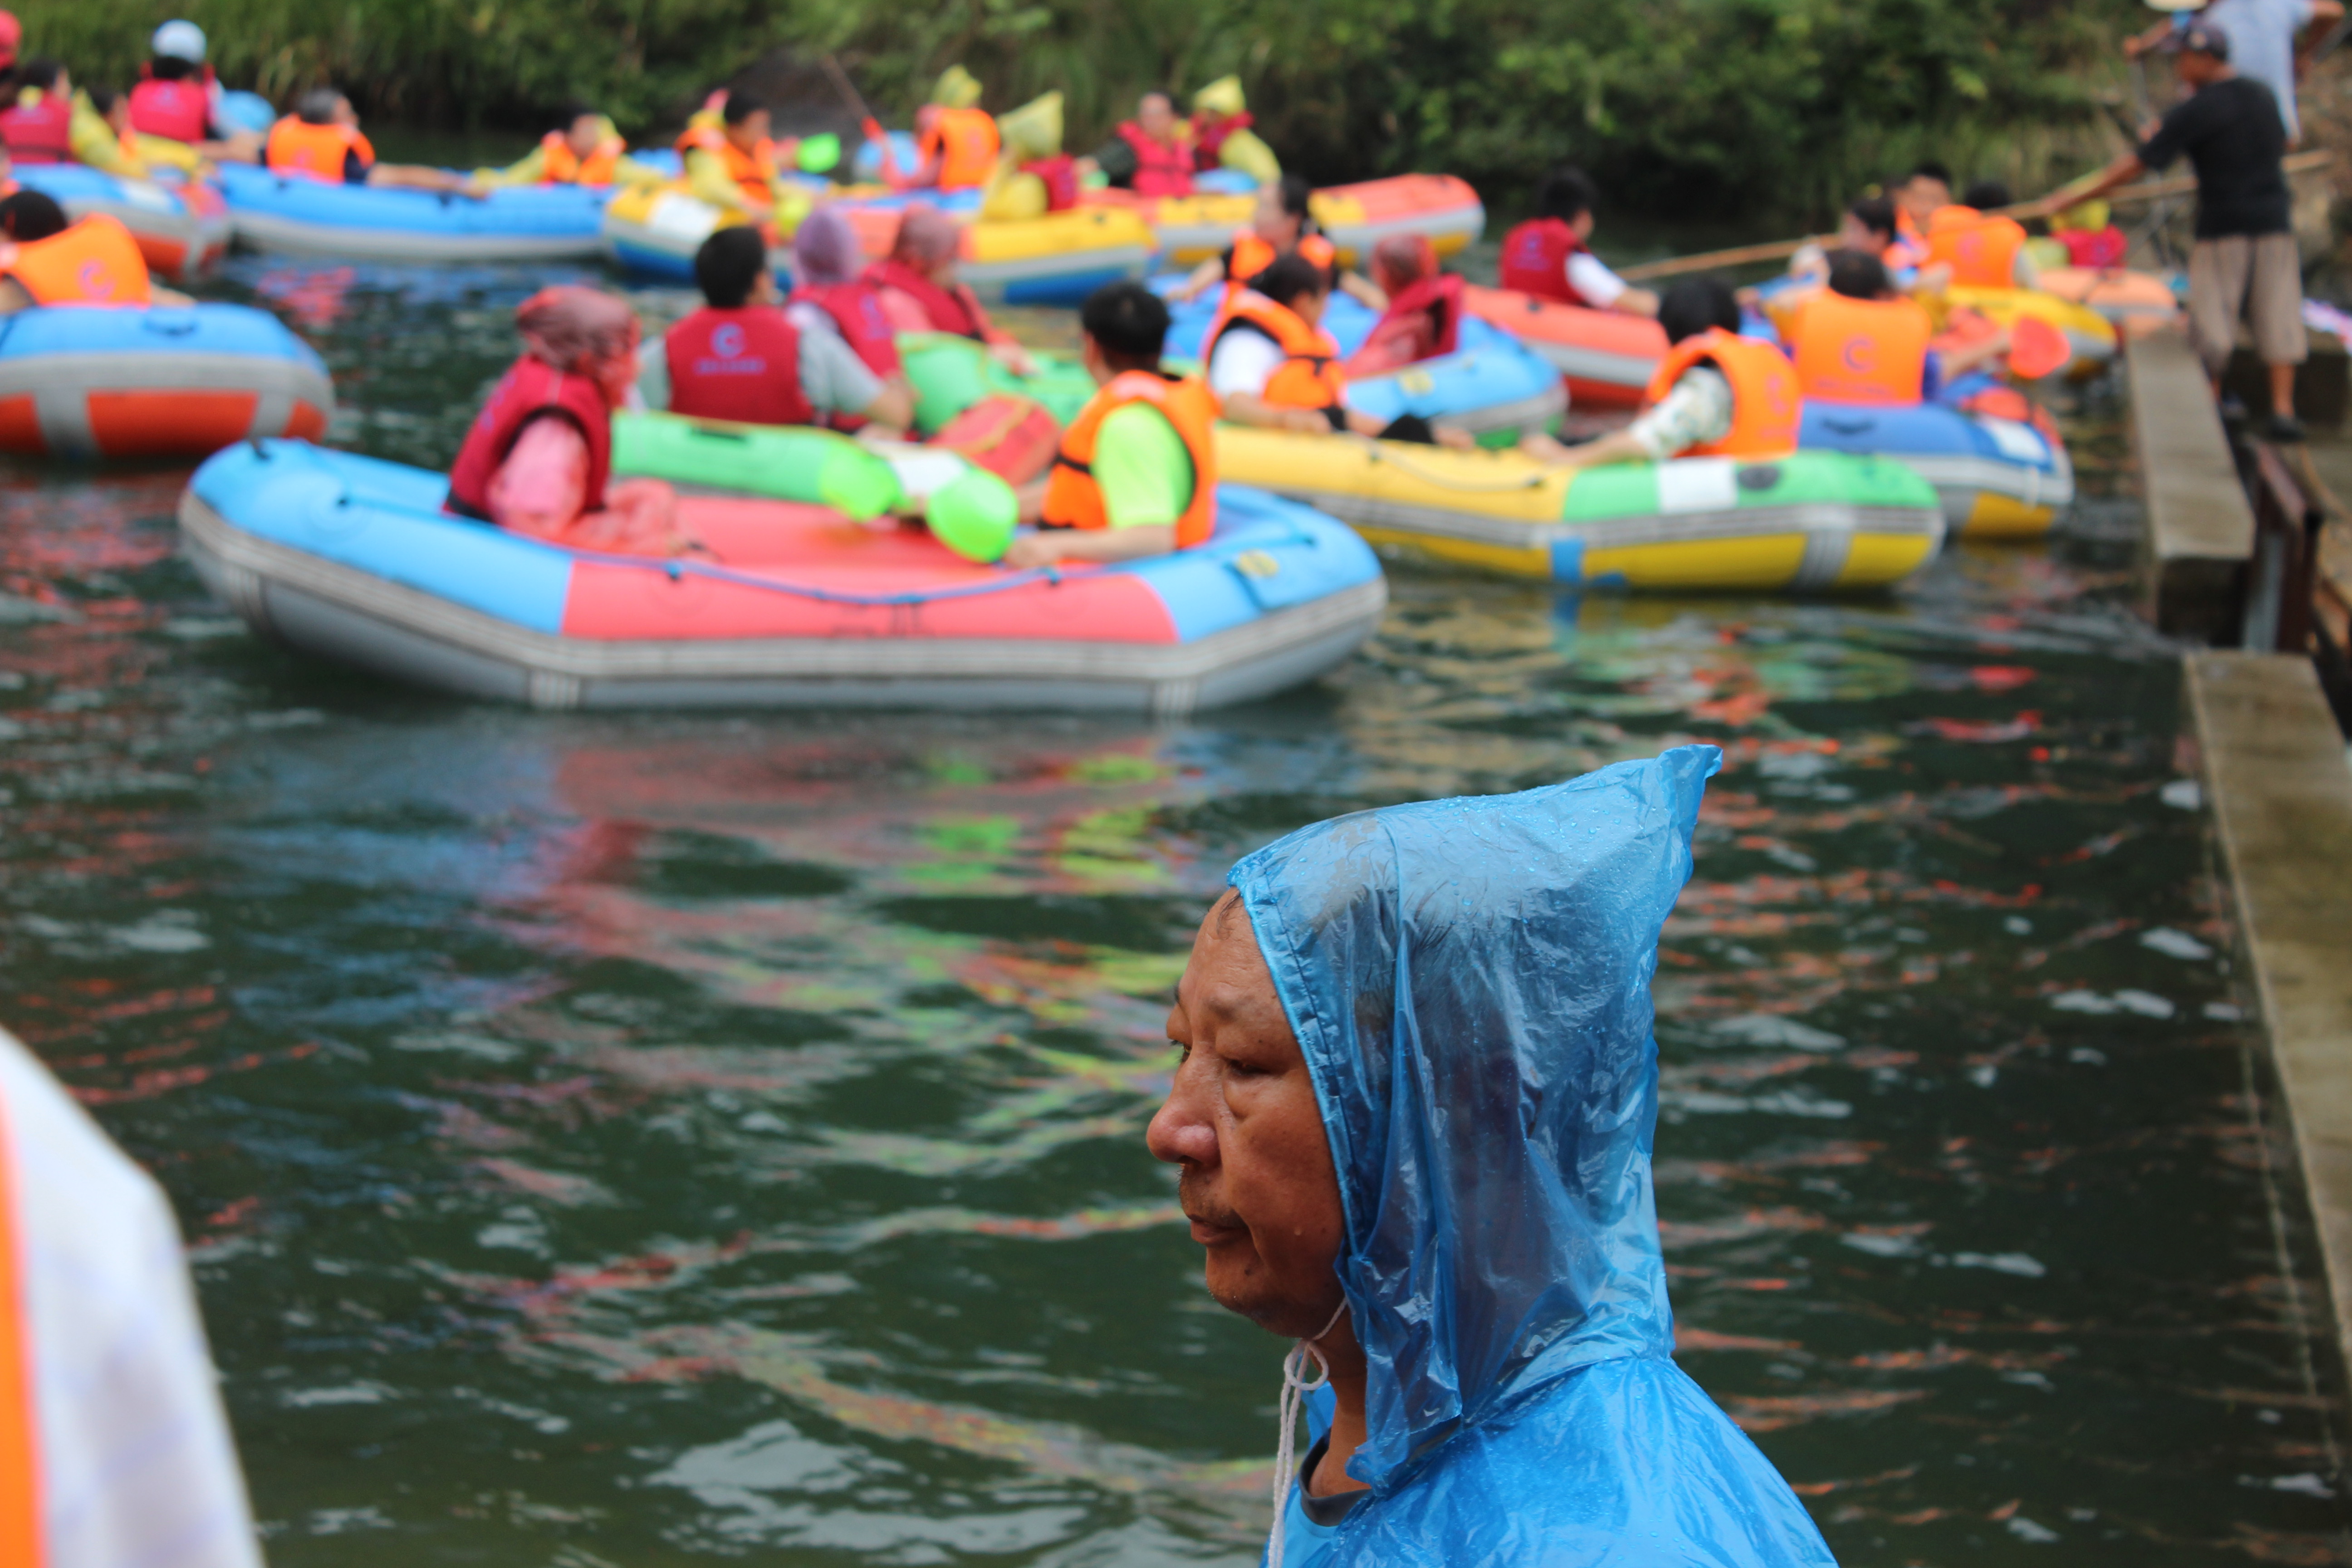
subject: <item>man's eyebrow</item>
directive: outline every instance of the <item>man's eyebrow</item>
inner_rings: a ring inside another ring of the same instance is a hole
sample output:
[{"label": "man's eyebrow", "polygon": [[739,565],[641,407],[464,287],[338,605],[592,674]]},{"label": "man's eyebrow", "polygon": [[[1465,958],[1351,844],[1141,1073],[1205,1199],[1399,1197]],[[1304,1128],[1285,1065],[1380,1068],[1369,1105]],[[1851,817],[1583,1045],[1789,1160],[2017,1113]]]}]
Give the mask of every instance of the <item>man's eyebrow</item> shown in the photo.
[{"label": "man's eyebrow", "polygon": [[1232,918],[1235,910],[1241,907],[1242,900],[1237,889],[1228,888],[1221,896],[1213,909],[1214,932],[1221,937],[1228,934]]}]

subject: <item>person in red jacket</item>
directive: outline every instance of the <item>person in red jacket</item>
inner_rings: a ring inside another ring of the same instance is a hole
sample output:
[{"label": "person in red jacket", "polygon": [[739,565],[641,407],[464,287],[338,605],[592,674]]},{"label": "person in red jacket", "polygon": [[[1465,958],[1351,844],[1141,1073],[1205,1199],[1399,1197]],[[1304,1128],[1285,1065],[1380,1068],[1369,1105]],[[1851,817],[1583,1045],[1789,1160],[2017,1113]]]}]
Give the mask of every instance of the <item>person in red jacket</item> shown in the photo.
[{"label": "person in red jacket", "polygon": [[[793,246],[795,286],[790,296],[787,313],[803,333],[830,334],[841,340],[887,387],[908,387],[896,345],[896,334],[876,289],[863,278],[866,258],[856,229],[837,207],[821,205],[803,219],[794,233]],[[839,428],[856,428],[860,421],[846,416],[836,420]]]},{"label": "person in red jacket", "polygon": [[824,425],[840,423],[845,416],[896,437],[912,424],[913,398],[905,384],[887,383],[869,369],[836,332],[801,330],[781,309],[762,234],[755,226],[734,225],[717,229],[698,248],[693,268],[707,304],[671,328],[646,365],[638,383],[648,405],[689,416],[761,425]]},{"label": "person in red jacket", "polygon": [[1456,352],[1465,279],[1441,270],[1434,248],[1425,235],[1389,235],[1375,245],[1370,262],[1371,280],[1388,296],[1389,303],[1380,321],[1344,367],[1350,379],[1381,375],[1416,362]]},{"label": "person in red jacket", "polygon": [[1186,123],[1178,118],[1170,97],[1157,90],[1142,96],[1135,118],[1118,124],[1109,142],[1095,153],[1095,162],[1114,185],[1147,197],[1185,196],[1193,194],[1194,153]]},{"label": "person in red jacket", "polygon": [[1569,304],[1654,317],[1659,302],[1656,294],[1633,287],[1618,277],[1587,247],[1594,226],[1594,190],[1589,178],[1580,170],[1564,166],[1553,171],[1539,189],[1538,215],[1512,228],[1504,238],[1499,266],[1499,287]]},{"label": "person in red jacket", "polygon": [[72,86],[68,74],[57,60],[38,58],[24,61],[13,73],[14,100],[0,110],[0,137],[15,163],[24,165],[66,163],[71,160]]},{"label": "person in red jacket", "polygon": [[942,332],[986,342],[993,355],[1015,374],[1034,374],[1036,365],[1025,349],[991,322],[973,290],[956,278],[961,229],[953,219],[927,203],[915,203],[904,213],[889,257],[866,268],[862,279],[875,289],[887,319],[896,332]]},{"label": "person in red jacket", "polygon": [[675,493],[663,482],[643,479],[611,484],[611,413],[622,406],[637,374],[640,324],[625,300],[578,285],[544,288],[518,308],[515,320],[526,350],[493,387],[452,466],[446,506],[450,511],[572,548],[661,555],[680,554],[697,546],[677,529]]}]

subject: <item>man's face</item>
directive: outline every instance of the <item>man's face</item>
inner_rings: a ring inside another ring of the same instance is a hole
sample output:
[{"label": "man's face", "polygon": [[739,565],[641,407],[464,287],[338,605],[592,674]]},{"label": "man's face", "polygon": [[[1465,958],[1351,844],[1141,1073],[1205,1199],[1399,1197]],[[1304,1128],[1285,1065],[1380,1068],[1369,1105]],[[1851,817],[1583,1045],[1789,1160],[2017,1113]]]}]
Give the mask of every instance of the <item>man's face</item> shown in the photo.
[{"label": "man's face", "polygon": [[2175,69],[2177,79],[2192,90],[2219,79],[2226,69],[2225,64],[2210,55],[2196,51],[2184,49],[2176,56]]},{"label": "man's face", "polygon": [[565,140],[573,154],[584,160],[595,152],[602,139],[602,127],[599,115],[583,114],[572,122],[565,134]]},{"label": "man's face", "polygon": [[1267,185],[1261,188],[1253,215],[1253,231],[1261,238],[1279,248],[1286,248],[1296,244],[1300,227],[1299,217],[1285,211],[1277,186]]},{"label": "man's face", "polygon": [[1208,1289],[1220,1304],[1285,1337],[1307,1337],[1324,1327],[1341,1298],[1334,1267],[1344,1239],[1344,1217],[1314,1087],[1242,905],[1229,893],[1202,921],[1168,1020],[1169,1037],[1183,1051],[1168,1099],[1150,1122],[1146,1140],[1154,1156],[1181,1166],[1180,1200],[1195,1240],[1204,1246]]},{"label": "man's face", "polygon": [[1843,216],[1838,237],[1838,247],[1863,251],[1874,255],[1884,250],[1887,242],[1853,214],[1849,212]]},{"label": "man's face", "polygon": [[1918,175],[1913,177],[1901,190],[1897,198],[1904,209],[1910,214],[1915,223],[1924,228],[1928,218],[1937,209],[1951,204],[1950,192],[1946,184],[1930,176]]},{"label": "man's face", "polygon": [[1139,107],[1138,124],[1146,134],[1156,140],[1166,140],[1171,134],[1174,121],[1173,105],[1164,94],[1152,93],[1143,97]]}]

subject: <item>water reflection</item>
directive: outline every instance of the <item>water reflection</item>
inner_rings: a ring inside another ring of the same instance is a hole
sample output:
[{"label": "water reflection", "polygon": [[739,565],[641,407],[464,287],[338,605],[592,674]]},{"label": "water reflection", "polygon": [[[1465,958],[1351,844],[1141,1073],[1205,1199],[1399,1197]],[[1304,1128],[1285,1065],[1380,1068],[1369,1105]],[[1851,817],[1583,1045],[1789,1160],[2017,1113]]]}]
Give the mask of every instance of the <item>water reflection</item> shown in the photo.
[{"label": "water reflection", "polygon": [[[172,1190],[188,1230],[275,1563],[656,1563],[779,1548],[803,1561],[1244,1562],[1255,1554],[1279,1348],[1213,1308],[1140,1129],[1170,1068],[1160,1021],[1192,924],[1234,857],[1307,819],[1404,797],[1523,787],[1690,738],[1727,749],[1657,984],[1665,1068],[1658,1181],[1683,1361],[1785,1468],[1849,1562],[1999,1561],[2054,1545],[2072,1563],[2318,1562],[2340,1532],[2327,1421],[2291,1277],[2282,1277],[2226,958],[2178,743],[2177,665],[2127,609],[2128,507],[2096,498],[2050,551],[1956,551],[1900,598],[1853,604],[1583,599],[1468,578],[1401,574],[1382,637],[1328,688],[1183,725],[943,716],[557,717],[449,703],[303,664],[242,634],[172,556],[175,473],[88,479],[16,473],[0,489],[0,765],[9,1019]],[[242,261],[230,284],[309,314],[346,388],[341,437],[413,461],[444,458],[508,349],[504,314],[535,278],[442,279]],[[2078,443],[2090,487],[2116,460],[2097,409]]]}]

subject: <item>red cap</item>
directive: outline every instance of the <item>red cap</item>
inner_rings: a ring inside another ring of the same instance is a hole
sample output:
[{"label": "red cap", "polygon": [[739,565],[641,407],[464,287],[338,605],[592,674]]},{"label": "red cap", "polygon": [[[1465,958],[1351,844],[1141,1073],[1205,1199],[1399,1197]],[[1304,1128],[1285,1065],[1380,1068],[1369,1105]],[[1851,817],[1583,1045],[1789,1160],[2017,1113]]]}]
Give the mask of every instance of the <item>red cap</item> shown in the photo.
[{"label": "red cap", "polygon": [[0,68],[14,63],[21,38],[22,26],[13,13],[0,9]]}]

